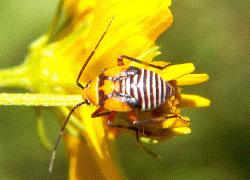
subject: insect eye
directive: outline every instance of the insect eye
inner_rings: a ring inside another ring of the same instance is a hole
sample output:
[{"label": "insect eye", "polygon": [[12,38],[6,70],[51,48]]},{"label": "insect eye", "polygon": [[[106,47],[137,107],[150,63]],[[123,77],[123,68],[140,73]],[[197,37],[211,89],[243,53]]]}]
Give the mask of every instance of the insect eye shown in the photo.
[{"label": "insect eye", "polygon": [[86,99],[86,104],[89,105],[92,103],[88,100],[90,99]]}]

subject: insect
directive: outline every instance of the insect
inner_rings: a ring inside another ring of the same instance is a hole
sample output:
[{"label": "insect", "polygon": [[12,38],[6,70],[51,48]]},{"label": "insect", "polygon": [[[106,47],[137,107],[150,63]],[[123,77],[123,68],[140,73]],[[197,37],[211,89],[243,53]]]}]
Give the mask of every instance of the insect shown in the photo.
[{"label": "insect", "polygon": [[63,134],[65,128],[73,112],[83,104],[92,104],[100,107],[90,116],[93,118],[108,115],[108,120],[107,124],[108,126],[120,128],[120,125],[114,125],[112,121],[117,111],[118,112],[128,112],[129,118],[132,122],[136,120],[135,110],[142,111],[149,111],[158,107],[166,102],[169,98],[175,94],[175,88],[168,82],[163,80],[163,78],[158,74],[148,69],[140,68],[133,66],[124,66],[124,59],[125,59],[150,67],[162,70],[170,64],[163,66],[159,66],[149,63],[124,55],[118,57],[117,64],[118,66],[103,71],[101,74],[91,81],[85,86],[80,83],[80,79],[84,70],[91,59],[108,30],[114,18],[112,18],[94,49],[87,58],[78,75],[76,83],[83,91],[83,101],[72,108],[61,127],[52,154],[49,168],[49,172],[51,172],[53,167],[57,147]]}]

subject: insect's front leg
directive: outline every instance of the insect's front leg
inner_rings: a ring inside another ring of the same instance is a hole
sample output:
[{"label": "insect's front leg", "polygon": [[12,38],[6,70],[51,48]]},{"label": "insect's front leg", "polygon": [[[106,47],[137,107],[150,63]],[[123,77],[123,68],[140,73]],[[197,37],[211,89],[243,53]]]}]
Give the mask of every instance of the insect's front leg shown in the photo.
[{"label": "insect's front leg", "polygon": [[177,114],[172,114],[168,115],[164,115],[160,117],[153,118],[145,120],[137,120],[133,121],[133,125],[136,127],[140,127],[143,126],[141,127],[148,125],[156,123],[161,123],[167,120],[167,119],[176,118],[180,119],[184,121],[186,121],[188,120],[184,118]]},{"label": "insect's front leg", "polygon": [[135,128],[131,126],[127,126],[119,124],[114,124],[113,121],[108,121],[107,125],[110,127],[115,128],[128,130],[137,131],[137,128]]},{"label": "insect's front leg", "polygon": [[94,118],[102,116],[109,115],[113,112],[109,111],[106,110],[106,109],[101,106],[102,107],[100,107],[93,113],[92,113],[91,117]]}]

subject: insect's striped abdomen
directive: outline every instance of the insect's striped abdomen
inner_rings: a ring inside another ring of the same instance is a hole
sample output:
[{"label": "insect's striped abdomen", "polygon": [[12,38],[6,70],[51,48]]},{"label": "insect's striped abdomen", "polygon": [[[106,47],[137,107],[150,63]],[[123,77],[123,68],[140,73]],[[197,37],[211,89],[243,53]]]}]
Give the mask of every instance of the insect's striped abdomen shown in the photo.
[{"label": "insect's striped abdomen", "polygon": [[162,79],[159,75],[152,71],[144,69],[138,69],[138,73],[132,76],[129,76],[120,80],[118,80],[119,86],[119,92],[123,94],[129,95],[136,98],[138,101],[138,109],[142,111],[147,111],[155,108],[166,102],[167,99],[174,94],[174,91],[172,86],[167,82]]}]

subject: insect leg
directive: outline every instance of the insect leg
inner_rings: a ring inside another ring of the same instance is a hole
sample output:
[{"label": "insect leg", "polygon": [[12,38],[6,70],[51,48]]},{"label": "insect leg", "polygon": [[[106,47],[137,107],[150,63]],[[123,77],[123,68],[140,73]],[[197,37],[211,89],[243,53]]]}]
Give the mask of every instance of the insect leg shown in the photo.
[{"label": "insect leg", "polygon": [[171,115],[167,115],[160,117],[154,118],[146,120],[139,120],[133,121],[133,125],[137,126],[136,127],[145,125],[153,123],[158,123],[168,120],[166,119],[174,118],[178,118],[182,120],[187,121],[179,115],[177,114],[169,114]]},{"label": "insect leg", "polygon": [[166,67],[171,65],[172,64],[168,64],[164,66],[160,66],[152,64],[151,63],[145,62],[141,60],[139,60],[135,58],[124,55],[122,55],[118,57],[118,61],[117,62],[118,66],[124,66],[124,62],[123,59],[127,59],[131,61],[135,61],[134,62],[142,64],[148,66],[158,69],[162,70],[166,68]]},{"label": "insect leg", "polygon": [[101,37],[96,45],[94,49],[87,58],[79,73],[77,78],[76,83],[80,88],[84,89],[84,87],[79,81],[84,70],[94,54],[95,54],[95,52],[97,49],[99,45],[103,39],[107,32],[107,31],[111,24],[114,19],[114,18],[113,16],[109,23]]},{"label": "insect leg", "polygon": [[93,113],[92,113],[91,117],[94,118],[102,116],[108,115],[112,112],[111,111],[107,111],[105,108],[101,107],[100,107]]},{"label": "insect leg", "polygon": [[109,120],[107,124],[109,127],[122,129],[135,131],[136,133],[136,137],[139,147],[148,154],[152,157],[158,159],[160,158],[160,156],[153,152],[149,149],[145,147],[142,143],[140,139],[139,134],[140,129],[132,126],[128,126],[117,124],[113,124],[113,122]]},{"label": "insect leg", "polygon": [[152,123],[157,123],[165,121],[167,119],[164,117],[160,117],[158,118],[154,118],[147,120],[139,120],[133,121],[133,125],[138,126],[146,125]]},{"label": "insect leg", "polygon": [[160,156],[152,151],[142,144],[142,143],[139,136],[139,129],[137,129],[136,133],[136,137],[138,144],[139,147],[149,155],[154,158],[158,159],[162,158]]},{"label": "insect leg", "polygon": [[84,104],[88,104],[87,103],[85,100],[84,102],[82,102],[74,106],[71,110],[63,123],[63,125],[61,127],[60,131],[56,140],[56,142],[53,148],[51,159],[50,158],[49,172],[52,172],[53,167],[56,154],[56,151],[59,144],[61,138],[63,134],[65,128],[71,116],[75,110]]},{"label": "insect leg", "polygon": [[123,129],[128,130],[137,131],[137,128],[131,126],[127,126],[119,124],[113,124],[112,120],[109,120],[107,123],[107,124],[109,127]]}]

